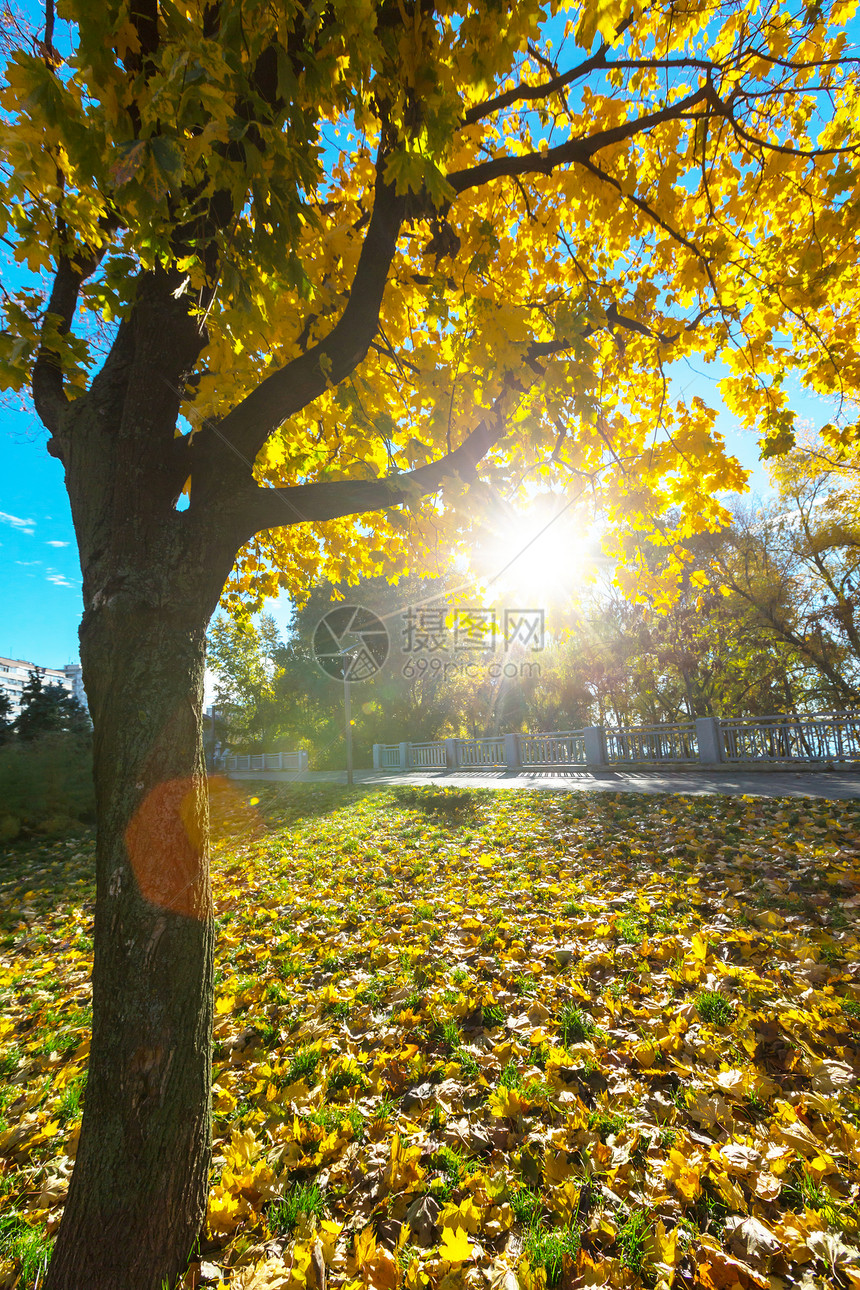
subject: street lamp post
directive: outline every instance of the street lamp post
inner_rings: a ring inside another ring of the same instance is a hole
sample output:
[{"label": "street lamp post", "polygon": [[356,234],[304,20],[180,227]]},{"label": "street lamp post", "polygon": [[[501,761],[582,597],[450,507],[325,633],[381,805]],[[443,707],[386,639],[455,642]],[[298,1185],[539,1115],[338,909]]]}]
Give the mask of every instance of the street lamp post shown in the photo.
[{"label": "street lamp post", "polygon": [[343,670],[344,692],[344,711],[346,754],[346,778],[347,786],[352,786],[354,782],[353,771],[353,758],[351,716],[350,669],[351,657],[354,651],[362,648],[362,642],[358,641],[353,645],[341,651]]},{"label": "street lamp post", "polygon": [[345,723],[346,755],[346,773],[348,786],[353,786],[353,760],[351,718],[351,702],[349,672],[346,662],[346,656],[348,652],[345,651],[344,678],[344,701]]},{"label": "street lamp post", "polygon": [[330,610],[318,623],[313,636],[313,650],[317,661],[325,673],[334,679],[342,679],[344,684],[344,729],[346,748],[346,780],[348,787],[354,783],[351,705],[351,680],[369,680],[383,665],[389,653],[389,636],[383,621],[370,611],[354,605],[342,605]]}]

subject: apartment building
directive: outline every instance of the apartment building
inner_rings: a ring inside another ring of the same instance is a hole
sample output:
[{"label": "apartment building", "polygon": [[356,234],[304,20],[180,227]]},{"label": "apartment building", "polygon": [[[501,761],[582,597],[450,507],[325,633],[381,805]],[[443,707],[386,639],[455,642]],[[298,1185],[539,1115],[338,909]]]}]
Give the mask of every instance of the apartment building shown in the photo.
[{"label": "apartment building", "polygon": [[[8,695],[11,701],[11,718],[17,717],[22,707],[22,695],[29,673],[37,666],[29,661],[0,657],[0,689]],[[69,663],[61,669],[39,667],[44,686],[57,685],[61,686],[77,699],[86,708],[87,702],[82,680],[81,665]]]}]

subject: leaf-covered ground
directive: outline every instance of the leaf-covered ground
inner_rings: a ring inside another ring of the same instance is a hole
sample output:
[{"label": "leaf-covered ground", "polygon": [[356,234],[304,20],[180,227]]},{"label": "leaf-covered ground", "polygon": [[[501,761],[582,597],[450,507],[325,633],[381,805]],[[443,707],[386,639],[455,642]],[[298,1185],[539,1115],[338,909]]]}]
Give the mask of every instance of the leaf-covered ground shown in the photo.
[{"label": "leaf-covered ground", "polygon": [[[336,1286],[404,1290],[551,1286],[860,1287],[860,1099],[857,1092],[860,967],[858,940],[860,803],[426,790],[360,791],[266,789],[250,805],[220,792],[215,860],[218,929],[215,1047],[216,1140],[207,1230],[186,1284],[227,1284],[234,1290]],[[0,863],[0,1073],[0,1286],[34,1284],[61,1215],[85,1096],[92,899],[90,842],[12,850]]]}]

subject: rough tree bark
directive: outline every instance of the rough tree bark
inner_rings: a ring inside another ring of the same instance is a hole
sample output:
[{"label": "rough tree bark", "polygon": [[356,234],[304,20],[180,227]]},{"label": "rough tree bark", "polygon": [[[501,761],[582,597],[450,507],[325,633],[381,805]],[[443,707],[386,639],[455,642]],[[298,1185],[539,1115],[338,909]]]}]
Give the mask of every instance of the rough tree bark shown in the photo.
[{"label": "rough tree bark", "polygon": [[94,729],[94,768],[98,825],[92,1042],[82,1131],[69,1197],[46,1284],[52,1290],[171,1287],[187,1261],[205,1210],[210,1134],[213,931],[208,855],[208,807],[201,735],[205,632],[236,550],[176,508],[181,463],[172,457],[181,372],[199,353],[202,337],[175,302],[165,274],[144,279],[137,308],[120,330],[108,362],[89,393],[53,415],[54,449],[64,461],[83,574],[84,615],[80,632],[82,668]]},{"label": "rough tree bark", "polygon": [[81,632],[82,663],[95,727],[94,769],[99,817],[92,1040],[84,1121],[72,1183],[47,1285],[68,1288],[173,1285],[193,1246],[205,1205],[209,1164],[213,943],[207,838],[208,811],[200,732],[205,622],[200,614],[164,615],[150,608],[122,607],[90,609]]}]

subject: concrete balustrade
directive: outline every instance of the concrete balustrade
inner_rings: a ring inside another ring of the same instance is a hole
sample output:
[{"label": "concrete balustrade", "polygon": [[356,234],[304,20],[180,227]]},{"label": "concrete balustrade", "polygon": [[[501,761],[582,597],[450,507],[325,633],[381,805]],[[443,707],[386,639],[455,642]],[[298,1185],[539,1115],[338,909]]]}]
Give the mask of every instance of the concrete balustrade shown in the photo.
[{"label": "concrete balustrade", "polygon": [[511,772],[534,768],[583,766],[592,769],[622,765],[689,766],[751,765],[759,762],[816,766],[832,763],[860,762],[860,712],[804,716],[777,716],[754,719],[697,718],[693,721],[617,729],[597,725],[574,731],[531,734],[506,733],[498,736],[472,739],[450,738],[414,746],[421,749],[421,758],[413,758],[411,743],[373,746],[374,769],[458,769],[503,768]]},{"label": "concrete balustrade", "polygon": [[[503,734],[473,739],[449,738],[442,740],[372,745],[374,771],[462,771],[503,770],[513,773],[534,769],[563,768],[570,770],[633,766],[715,767],[719,766],[788,765],[816,768],[833,764],[860,763],[860,713],[822,713],[809,715],[781,715],[752,719],[701,717],[691,721],[618,729],[596,725],[575,731]],[[306,772],[310,766],[306,750],[291,752],[226,755],[219,758],[216,769],[249,777],[256,771]]]}]

